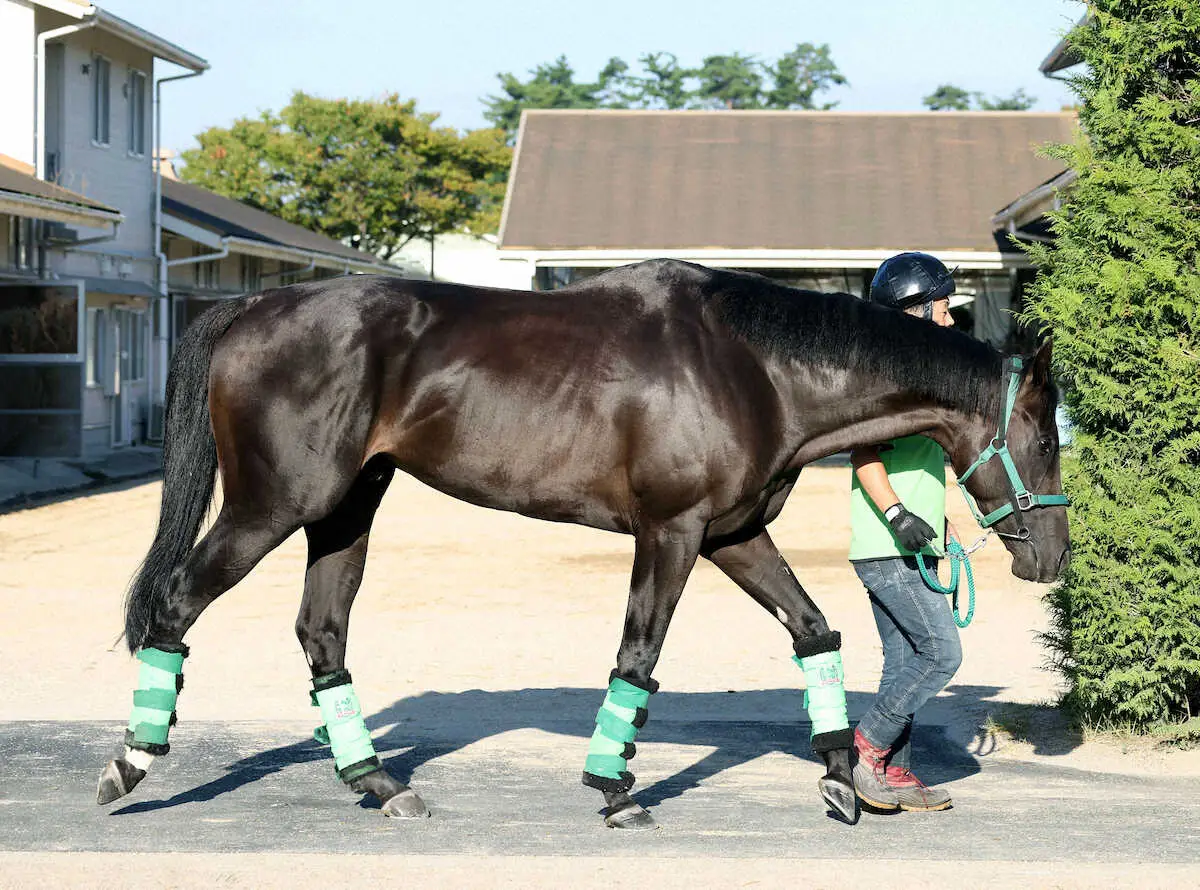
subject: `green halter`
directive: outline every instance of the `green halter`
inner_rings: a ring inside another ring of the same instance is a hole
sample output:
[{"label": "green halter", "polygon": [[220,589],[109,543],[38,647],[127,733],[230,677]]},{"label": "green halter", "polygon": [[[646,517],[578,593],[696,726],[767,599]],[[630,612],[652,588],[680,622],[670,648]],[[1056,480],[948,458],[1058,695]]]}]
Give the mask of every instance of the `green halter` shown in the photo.
[{"label": "green halter", "polygon": [[[1063,494],[1033,494],[1028,491],[1021,479],[1007,446],[1006,436],[1020,382],[1023,360],[1014,356],[1007,359],[1006,368],[1010,374],[1005,410],[1001,417],[996,435],[975,461],[959,478],[960,488],[976,519],[982,527],[987,528],[1011,514],[1015,514],[1019,524],[1018,534],[1014,535],[997,532],[1000,536],[1028,540],[1031,534],[1023,521],[1023,513],[1037,507],[1047,506],[1068,505],[1069,499]],[[996,455],[1000,458],[1008,478],[1011,501],[984,516],[975,501],[962,484],[981,466]]]}]

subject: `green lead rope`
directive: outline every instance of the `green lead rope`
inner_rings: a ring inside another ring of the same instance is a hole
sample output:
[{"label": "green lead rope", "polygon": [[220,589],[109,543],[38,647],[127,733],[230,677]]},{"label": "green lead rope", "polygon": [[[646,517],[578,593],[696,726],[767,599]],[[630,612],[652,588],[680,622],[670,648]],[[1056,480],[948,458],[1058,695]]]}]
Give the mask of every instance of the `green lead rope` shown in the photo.
[{"label": "green lead rope", "polygon": [[[951,578],[948,586],[942,586],[935,572],[931,572],[926,565],[922,554],[916,554],[917,563],[921,576],[928,587],[937,592],[952,596],[952,607],[954,621],[959,628],[965,628],[971,624],[975,611],[975,584],[968,553],[957,541],[949,540],[945,555],[951,566]],[[965,617],[961,616],[959,608],[959,596],[960,564],[964,567],[968,589],[968,609]]]}]

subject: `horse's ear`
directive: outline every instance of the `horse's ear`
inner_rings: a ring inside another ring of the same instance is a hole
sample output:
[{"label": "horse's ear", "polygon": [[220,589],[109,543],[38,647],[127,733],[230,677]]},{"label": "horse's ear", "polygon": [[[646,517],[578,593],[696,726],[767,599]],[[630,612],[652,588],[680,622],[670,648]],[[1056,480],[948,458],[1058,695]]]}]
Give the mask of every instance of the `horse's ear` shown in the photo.
[{"label": "horse's ear", "polygon": [[1047,335],[1033,356],[1030,368],[1030,380],[1033,385],[1039,388],[1044,388],[1052,379],[1051,367],[1052,351],[1052,336]]}]

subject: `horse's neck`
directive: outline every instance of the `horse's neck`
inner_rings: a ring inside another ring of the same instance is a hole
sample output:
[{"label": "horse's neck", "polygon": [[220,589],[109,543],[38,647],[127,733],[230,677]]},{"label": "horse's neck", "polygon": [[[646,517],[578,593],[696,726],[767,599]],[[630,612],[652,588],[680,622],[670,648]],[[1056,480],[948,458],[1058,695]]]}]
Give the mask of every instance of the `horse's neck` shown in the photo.
[{"label": "horse's neck", "polygon": [[849,373],[841,386],[815,398],[811,391],[797,397],[799,409],[796,426],[800,442],[793,464],[799,466],[829,455],[906,436],[924,434],[935,440],[952,456],[959,450],[962,439],[973,437],[982,419],[937,404],[933,400],[885,381],[865,379]]}]

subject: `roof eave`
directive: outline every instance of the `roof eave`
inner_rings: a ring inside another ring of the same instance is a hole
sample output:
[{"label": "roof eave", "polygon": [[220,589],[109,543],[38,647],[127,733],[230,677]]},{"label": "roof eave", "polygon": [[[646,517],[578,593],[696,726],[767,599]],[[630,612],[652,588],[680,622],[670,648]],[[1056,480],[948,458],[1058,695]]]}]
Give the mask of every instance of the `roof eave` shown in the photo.
[{"label": "roof eave", "polygon": [[223,240],[232,251],[252,256],[289,262],[313,263],[321,268],[383,274],[402,275],[403,269],[375,260],[350,258],[237,236],[226,236]]},{"label": "roof eave", "polygon": [[87,207],[21,193],[0,190],[0,213],[94,228],[124,222],[124,215],[118,211]]},{"label": "roof eave", "polygon": [[1018,227],[1044,214],[1053,207],[1059,193],[1070,187],[1079,174],[1073,169],[1068,169],[1048,181],[1017,198],[993,216],[991,222],[994,230],[1006,229],[1011,224]]},{"label": "roof eave", "polygon": [[155,57],[198,73],[208,70],[210,66],[206,60],[94,5],[88,11],[85,17],[94,18],[99,28],[114,34],[131,43],[153,54]]}]

